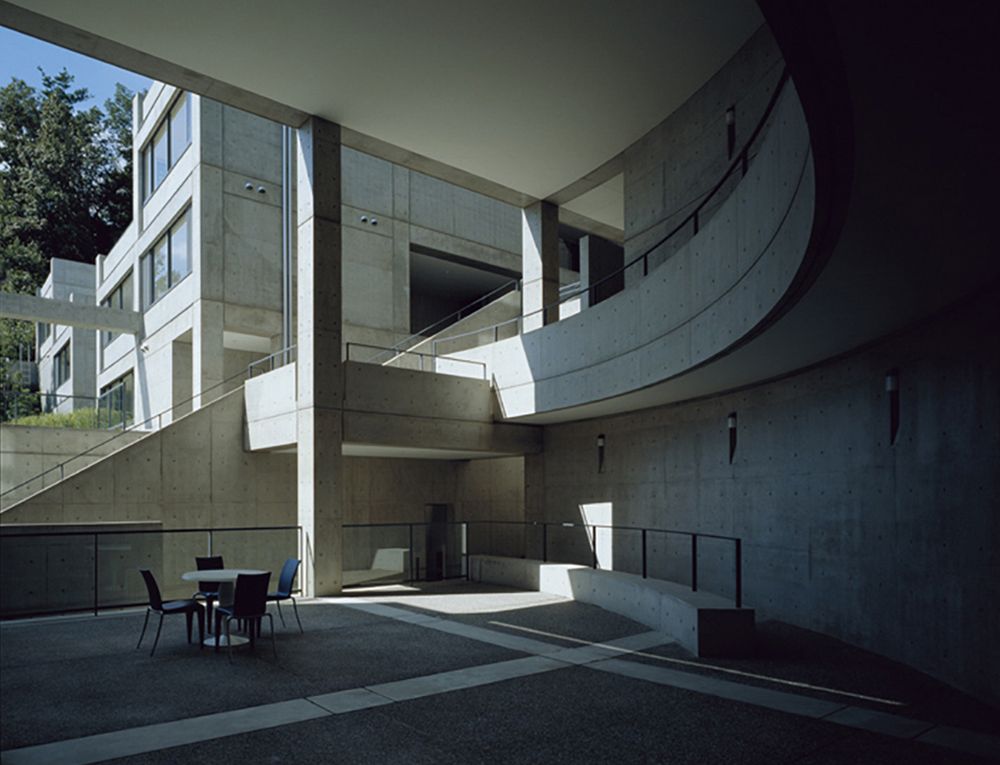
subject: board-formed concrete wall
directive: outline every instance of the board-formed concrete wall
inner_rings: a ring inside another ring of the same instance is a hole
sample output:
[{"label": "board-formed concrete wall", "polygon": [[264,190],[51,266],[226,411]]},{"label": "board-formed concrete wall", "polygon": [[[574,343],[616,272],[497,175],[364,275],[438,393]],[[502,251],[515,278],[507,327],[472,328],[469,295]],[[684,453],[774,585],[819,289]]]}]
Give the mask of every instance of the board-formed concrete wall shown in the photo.
[{"label": "board-formed concrete wall", "polygon": [[[613,523],[733,535],[743,538],[744,600],[762,618],[776,618],[826,633],[909,664],[995,702],[1000,700],[1000,611],[996,608],[1000,585],[1000,359],[982,338],[982,328],[1000,326],[1000,292],[995,287],[983,298],[874,347],[781,380],[731,394],[614,417],[546,427],[544,454],[526,457],[528,518],[580,522],[582,505],[610,502]],[[721,545],[701,547],[702,587],[724,591],[731,579],[729,552]],[[690,546],[679,544],[650,551],[651,576],[686,580]],[[889,444],[890,402],[884,379],[889,369],[899,369],[900,423],[896,444]],[[615,538],[615,568],[635,572],[637,565],[635,539]],[[571,534],[550,537],[554,561],[577,553]],[[727,415],[737,416],[737,446],[730,465]],[[596,438],[603,433],[606,441],[604,471],[598,472]]]}]

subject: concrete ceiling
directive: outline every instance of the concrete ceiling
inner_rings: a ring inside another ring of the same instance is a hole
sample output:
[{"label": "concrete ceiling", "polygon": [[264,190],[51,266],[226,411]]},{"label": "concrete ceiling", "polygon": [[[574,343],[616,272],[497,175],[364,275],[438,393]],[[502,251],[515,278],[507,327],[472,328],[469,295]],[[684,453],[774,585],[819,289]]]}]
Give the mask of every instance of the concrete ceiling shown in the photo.
[{"label": "concrete ceiling", "polygon": [[271,115],[316,114],[363,134],[536,199],[553,196],[613,158],[673,111],[730,58],[763,20],[753,0],[573,0],[508,0],[499,3],[450,0],[340,2],[303,0],[293,3],[249,3],[245,0],[173,0],[167,4],[126,0],[0,0],[0,22],[148,75],[262,112],[260,102],[240,97],[252,93],[291,110],[271,109]]}]

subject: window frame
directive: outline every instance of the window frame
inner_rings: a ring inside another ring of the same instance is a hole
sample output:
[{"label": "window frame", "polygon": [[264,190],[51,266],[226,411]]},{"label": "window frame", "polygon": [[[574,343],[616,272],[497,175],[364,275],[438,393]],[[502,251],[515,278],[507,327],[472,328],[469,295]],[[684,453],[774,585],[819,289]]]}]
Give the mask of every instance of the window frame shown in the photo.
[{"label": "window frame", "polygon": [[[171,171],[193,142],[191,93],[183,91],[172,100],[140,151],[140,160],[142,171],[141,189],[142,193],[142,204],[145,205],[167,178]],[[186,143],[174,154],[173,125],[178,106],[187,112],[184,118],[187,134]],[[157,137],[162,134],[167,158],[167,166],[162,178],[157,183],[154,171],[156,159],[155,152]]]},{"label": "window frame", "polygon": [[[72,376],[71,345],[72,342],[70,338],[53,356],[53,384],[56,391],[65,384],[71,380]],[[65,374],[62,373],[65,366]]]},{"label": "window frame", "polygon": [[[189,205],[171,221],[162,233],[140,257],[138,267],[139,277],[138,281],[140,305],[143,312],[147,311],[191,274],[193,270],[192,255],[193,244],[192,237],[191,213],[192,207]],[[186,223],[186,259],[187,271],[181,274],[175,279],[173,259],[173,235],[176,229]],[[155,256],[162,246],[166,251],[166,288],[159,294],[156,290]]]},{"label": "window frame", "polygon": [[[100,307],[118,308],[124,310],[132,310],[134,303],[134,290],[133,269],[130,268],[126,273],[100,303]],[[106,330],[100,330],[100,346],[102,351],[122,333]],[[125,299],[125,287],[127,283],[129,287],[129,298],[127,306]]]}]

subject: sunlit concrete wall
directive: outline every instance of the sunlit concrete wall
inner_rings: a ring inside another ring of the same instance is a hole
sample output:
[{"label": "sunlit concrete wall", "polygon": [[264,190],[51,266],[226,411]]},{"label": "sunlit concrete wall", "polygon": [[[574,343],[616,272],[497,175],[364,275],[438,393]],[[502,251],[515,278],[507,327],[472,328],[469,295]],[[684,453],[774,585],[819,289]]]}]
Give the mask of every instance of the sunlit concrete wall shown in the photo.
[{"label": "sunlit concrete wall", "polygon": [[[99,460],[113,451],[142,437],[142,434],[127,433],[122,435],[113,431],[0,425],[0,493],[25,482],[30,483],[2,499],[4,507],[58,481],[60,477],[59,464],[70,461],[63,471],[67,474]],[[112,443],[108,443],[113,436],[121,436]]]},{"label": "sunlit concrete wall", "polygon": [[390,347],[410,335],[410,252],[413,245],[520,273],[520,209],[486,196],[349,148],[342,148],[343,187],[342,217],[344,258],[344,335],[345,341]]},{"label": "sunlit concrete wall", "polygon": [[[604,419],[546,427],[544,455],[526,458],[528,518],[580,522],[582,506],[609,502],[614,524],[697,531],[743,537],[744,600],[763,618],[775,618],[827,633],[906,663],[994,701],[1000,699],[1000,614],[996,607],[1000,566],[1000,430],[1000,359],[982,338],[982,327],[998,326],[1000,295],[995,288],[979,300],[867,350],[784,379],[731,394]],[[686,539],[667,545],[659,535],[650,535],[649,574],[688,582],[690,558]],[[701,543],[701,586],[726,594],[731,585],[731,562],[724,544]],[[635,572],[641,565],[635,536],[623,533],[614,537],[614,568]],[[889,369],[899,370],[900,424],[896,444],[890,444],[890,401],[884,379]],[[577,530],[549,538],[560,556],[587,554],[589,547]],[[737,415],[737,446],[730,465],[727,415]],[[598,468],[596,437],[606,438],[603,473]]]}]

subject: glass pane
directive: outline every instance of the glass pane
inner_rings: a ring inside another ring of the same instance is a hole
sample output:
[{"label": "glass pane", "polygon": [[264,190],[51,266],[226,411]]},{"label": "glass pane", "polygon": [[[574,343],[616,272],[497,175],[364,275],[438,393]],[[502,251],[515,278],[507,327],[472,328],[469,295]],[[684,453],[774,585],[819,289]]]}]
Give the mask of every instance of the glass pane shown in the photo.
[{"label": "glass pane", "polygon": [[168,291],[169,287],[168,252],[168,245],[167,238],[165,237],[156,244],[153,253],[153,300],[155,301]]},{"label": "glass pane", "polygon": [[0,578],[4,583],[0,605],[0,616],[9,616],[92,608],[94,601],[94,537],[90,535],[71,535],[47,536],[11,534],[0,538]]},{"label": "glass pane", "polygon": [[347,586],[367,584],[404,582],[411,579],[411,565],[413,569],[413,578],[421,578],[417,573],[418,566],[422,570],[426,568],[426,556],[423,551],[427,533],[426,524],[414,524],[412,534],[413,548],[411,552],[411,527],[407,524],[384,526],[348,526],[344,528],[343,547],[343,584]]},{"label": "glass pane", "polygon": [[171,257],[171,286],[177,283],[190,272],[190,235],[189,214],[185,213],[172,229],[170,235]]},{"label": "glass pane", "polygon": [[153,189],[157,188],[166,176],[169,168],[168,157],[167,126],[165,122],[157,132],[153,139]]},{"label": "glass pane", "polygon": [[140,288],[142,307],[146,309],[153,301],[151,287],[152,283],[151,268],[152,257],[148,254],[141,257],[139,266],[140,274]]},{"label": "glass pane", "polygon": [[151,145],[143,149],[142,154],[141,164],[143,191],[143,200],[149,197],[153,189],[152,182],[153,175],[152,170],[152,149]]},{"label": "glass pane", "polygon": [[175,164],[191,141],[189,95],[184,93],[175,105],[170,118],[170,165]]},{"label": "glass pane", "polygon": [[134,377],[130,371],[123,379],[122,402],[122,407],[126,424],[130,424],[133,420],[134,414],[133,404],[134,398]]},{"label": "glass pane", "polygon": [[[214,555],[221,555],[227,568],[239,568],[271,571],[269,590],[276,590],[282,566],[288,558],[298,558],[298,545],[299,533],[297,528],[268,529],[222,530],[213,532],[213,540],[212,551]],[[301,571],[295,582],[295,588],[301,587]]]},{"label": "glass pane", "polygon": [[119,302],[117,307],[127,310],[133,310],[133,279],[132,274],[130,271],[121,284],[119,291]]}]

